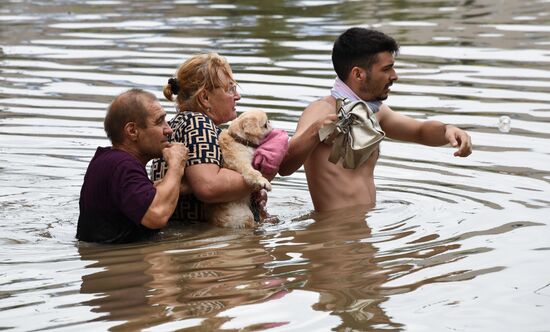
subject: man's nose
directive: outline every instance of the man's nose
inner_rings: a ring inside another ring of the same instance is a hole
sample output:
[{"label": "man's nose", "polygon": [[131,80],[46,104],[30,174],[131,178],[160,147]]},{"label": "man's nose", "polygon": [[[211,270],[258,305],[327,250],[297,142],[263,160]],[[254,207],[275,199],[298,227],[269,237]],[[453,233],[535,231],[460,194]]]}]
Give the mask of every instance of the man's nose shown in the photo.
[{"label": "man's nose", "polygon": [[169,126],[167,122],[165,122],[164,127],[164,134],[168,136],[168,135],[172,135],[173,133],[173,129]]},{"label": "man's nose", "polygon": [[397,81],[398,80],[398,76],[395,70],[396,69],[394,69],[391,76],[390,75],[390,79],[393,81]]}]

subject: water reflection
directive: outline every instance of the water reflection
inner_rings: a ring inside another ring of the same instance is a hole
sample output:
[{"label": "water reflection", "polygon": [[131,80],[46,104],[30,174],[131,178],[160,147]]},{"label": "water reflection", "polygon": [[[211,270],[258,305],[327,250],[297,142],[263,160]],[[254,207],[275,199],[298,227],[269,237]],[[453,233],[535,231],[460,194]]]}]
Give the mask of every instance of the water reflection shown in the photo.
[{"label": "water reflection", "polygon": [[290,283],[286,286],[320,294],[317,302],[311,305],[314,310],[328,313],[339,318],[339,322],[333,327],[339,330],[367,330],[378,327],[397,328],[402,325],[392,321],[381,306],[386,299],[386,293],[382,286],[389,278],[388,272],[380,268],[377,263],[377,250],[372,244],[371,231],[365,219],[365,209],[347,209],[329,213],[312,214],[309,219],[302,221],[311,223],[298,231],[284,231],[274,238],[263,239],[267,248],[272,248],[270,252],[277,259],[271,263],[273,275],[284,276]]},{"label": "water reflection", "polygon": [[[192,232],[185,230],[185,235],[166,235],[162,241],[123,247],[80,245],[78,249],[82,260],[94,262],[86,266],[94,273],[83,276],[80,291],[85,294],[93,294],[94,298],[83,303],[92,307],[93,312],[101,315],[93,321],[113,322],[121,321],[120,325],[112,326],[111,330],[131,330],[153,325],[185,326],[190,321],[206,329],[238,328],[245,329],[263,329],[288,325],[301,324],[308,330],[321,320],[339,329],[347,328],[360,329],[381,327],[398,329],[401,325],[391,321],[380,305],[386,300],[386,292],[382,286],[388,279],[390,270],[385,271],[377,266],[376,249],[372,244],[371,231],[366,223],[364,210],[343,213],[315,214],[297,224],[298,230],[266,231],[253,236],[246,232],[224,233],[206,226]],[[319,296],[310,305],[313,310],[339,317],[336,321],[314,315],[301,317],[281,306],[283,297],[295,298],[305,291]],[[277,301],[271,309],[279,313],[274,316],[262,314],[263,302]],[[253,313],[243,324],[241,311]]]},{"label": "water reflection", "polygon": [[82,277],[81,293],[96,294],[97,297],[84,303],[93,307],[92,311],[103,314],[98,321],[125,321],[111,330],[132,330],[173,321],[198,320],[203,328],[212,329],[218,328],[229,319],[215,316],[220,312],[236,306],[267,301],[284,295],[281,278],[266,275],[268,271],[261,267],[272,259],[270,254],[245,232],[235,232],[232,236],[214,229],[197,226],[200,232],[191,236],[189,229],[185,231],[185,239],[181,239],[181,234],[176,237],[166,236],[158,242],[122,247],[113,247],[80,245],[79,250],[82,260],[93,261],[87,268],[100,271]]}]

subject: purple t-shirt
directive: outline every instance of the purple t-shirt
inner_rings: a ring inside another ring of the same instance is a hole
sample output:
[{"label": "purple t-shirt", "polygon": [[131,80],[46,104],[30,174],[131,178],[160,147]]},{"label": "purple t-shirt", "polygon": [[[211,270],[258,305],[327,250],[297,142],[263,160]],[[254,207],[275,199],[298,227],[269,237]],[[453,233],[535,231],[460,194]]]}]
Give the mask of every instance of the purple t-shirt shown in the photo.
[{"label": "purple t-shirt", "polygon": [[156,193],[156,189],[148,177],[144,166],[133,156],[127,152],[109,147],[99,147],[89,165],[83,183],[80,196],[80,213],[77,228],[77,239],[91,242],[116,243],[131,242],[146,239],[158,231],[141,226],[141,220],[151,204]]}]

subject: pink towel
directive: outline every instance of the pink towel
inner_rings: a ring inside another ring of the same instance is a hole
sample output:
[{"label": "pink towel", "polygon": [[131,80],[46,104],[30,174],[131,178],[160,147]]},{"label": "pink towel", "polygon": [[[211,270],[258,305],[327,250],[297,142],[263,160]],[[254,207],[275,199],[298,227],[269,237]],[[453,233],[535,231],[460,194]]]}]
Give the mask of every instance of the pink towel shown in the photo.
[{"label": "pink towel", "polygon": [[253,158],[252,164],[254,168],[265,174],[273,174],[277,173],[280,165],[288,149],[288,136],[285,130],[279,129],[273,129],[260,143],[259,147],[255,151]]}]

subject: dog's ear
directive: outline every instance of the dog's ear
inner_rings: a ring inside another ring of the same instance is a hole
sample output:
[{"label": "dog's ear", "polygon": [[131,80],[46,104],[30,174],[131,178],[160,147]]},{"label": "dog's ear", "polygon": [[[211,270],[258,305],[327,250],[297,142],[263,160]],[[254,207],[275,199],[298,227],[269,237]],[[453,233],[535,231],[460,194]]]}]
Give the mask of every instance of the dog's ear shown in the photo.
[{"label": "dog's ear", "polygon": [[261,134],[261,130],[259,126],[258,119],[255,117],[247,117],[243,118],[240,124],[243,132],[246,136],[251,137],[257,137]]},{"label": "dog's ear", "polygon": [[244,117],[241,122],[240,124],[241,128],[244,133],[249,133],[254,127],[254,119],[251,117]]}]

